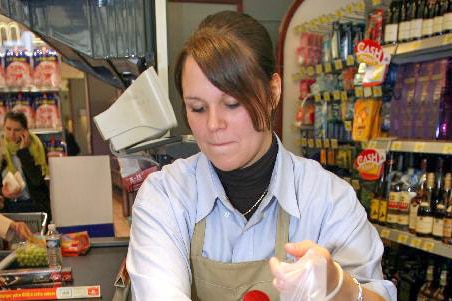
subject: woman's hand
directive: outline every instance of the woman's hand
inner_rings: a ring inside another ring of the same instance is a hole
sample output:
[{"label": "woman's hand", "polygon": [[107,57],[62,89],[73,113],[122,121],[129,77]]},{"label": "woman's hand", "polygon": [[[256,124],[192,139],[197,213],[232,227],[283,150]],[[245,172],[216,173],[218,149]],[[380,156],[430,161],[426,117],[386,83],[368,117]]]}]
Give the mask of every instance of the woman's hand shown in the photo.
[{"label": "woman's hand", "polygon": [[27,225],[23,222],[21,222],[13,221],[10,226],[10,227],[20,238],[24,240],[28,240],[33,241],[34,237],[33,234]]},{"label": "woman's hand", "polygon": [[24,130],[22,134],[19,147],[20,149],[24,149],[29,147],[31,143],[30,134],[28,130]]},{"label": "woman's hand", "polygon": [[[326,291],[327,295],[331,292],[338,286],[339,278],[339,272],[335,265],[333,260],[329,252],[324,248],[316,244],[312,241],[307,240],[297,243],[289,243],[285,245],[285,251],[289,254],[295,257],[297,260],[305,255],[307,251],[311,249],[319,255],[325,258],[327,265],[327,276]],[[278,281],[278,273],[276,268],[279,264],[279,260],[273,257],[270,261],[270,266],[273,274],[275,278],[274,284],[276,288],[280,290],[282,289],[281,285]]]},{"label": "woman's hand", "polygon": [[21,191],[20,187],[16,188],[15,190],[11,190],[7,182],[3,185],[2,190],[2,195],[7,198],[10,199],[14,199],[20,196],[21,192]]}]

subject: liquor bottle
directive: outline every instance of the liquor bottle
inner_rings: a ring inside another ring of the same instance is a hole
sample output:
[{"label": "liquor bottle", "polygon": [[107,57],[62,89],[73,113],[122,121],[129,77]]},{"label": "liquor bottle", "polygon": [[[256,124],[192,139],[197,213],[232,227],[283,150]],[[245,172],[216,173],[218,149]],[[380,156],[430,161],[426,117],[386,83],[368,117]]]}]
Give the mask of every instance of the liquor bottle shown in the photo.
[{"label": "liquor bottle", "polygon": [[378,222],[379,218],[379,210],[380,202],[384,200],[386,197],[386,183],[385,166],[383,165],[382,167],[381,176],[378,182],[376,187],[374,196],[371,201],[370,208],[370,221],[373,222]]},{"label": "liquor bottle", "polygon": [[406,0],[403,0],[401,5],[400,8],[400,20],[399,24],[398,41],[400,42],[404,42],[408,41],[409,36],[410,32],[410,24],[411,22],[409,14],[410,8],[410,2]]},{"label": "liquor bottle", "polygon": [[443,172],[444,160],[442,157],[438,157],[437,160],[435,174],[435,181],[436,181],[434,194],[432,198],[431,205],[430,203],[433,212],[435,212],[437,204],[441,203],[443,184],[443,178],[444,180]]},{"label": "liquor bottle", "polygon": [[425,0],[415,0],[412,4],[411,9],[411,13],[410,34],[410,40],[414,40],[421,39],[422,35],[422,34],[423,12],[425,4]]},{"label": "liquor bottle", "polygon": [[449,0],[447,4],[447,8],[443,18],[443,31],[444,33],[448,33],[452,32],[452,0]]},{"label": "liquor bottle", "polygon": [[403,154],[399,154],[397,162],[397,169],[393,173],[389,175],[390,187],[387,212],[387,217],[386,222],[388,227],[396,227],[398,222],[398,210],[401,192],[402,182],[401,184],[401,179],[403,167]]},{"label": "liquor bottle", "polygon": [[400,15],[400,5],[401,5],[400,1],[393,1],[391,4],[389,9],[387,13],[385,26],[384,31],[384,44],[387,44],[396,43],[398,39],[398,30]]},{"label": "liquor bottle", "polygon": [[441,35],[443,32],[443,17],[445,13],[445,9],[447,9],[446,2],[445,4],[443,0],[437,0],[435,4],[435,13],[433,25],[433,35]]},{"label": "liquor bottle", "polygon": [[442,242],[446,244],[452,245],[452,198],[450,194],[446,201],[447,206],[446,207],[444,218],[443,227],[443,235]]},{"label": "liquor bottle", "polygon": [[446,203],[449,198],[451,189],[452,179],[452,173],[447,173],[444,179],[444,187],[442,191],[438,192],[438,195],[441,195],[441,197],[438,197],[439,199],[433,212],[434,216],[433,221],[433,228],[432,232],[433,238],[438,240],[442,240],[443,236],[444,226],[443,228],[446,207]]},{"label": "liquor bottle", "polygon": [[448,277],[448,272],[445,268],[443,271],[442,269],[440,276],[439,287],[434,291],[432,300],[438,301],[442,301],[446,300],[446,289],[448,282],[447,283]]},{"label": "liquor bottle", "polygon": [[436,138],[440,140],[444,139],[448,140],[452,139],[452,92],[449,86],[452,82],[452,60],[448,60],[448,67],[446,75],[446,86],[442,89],[440,97],[439,104],[438,124],[436,130]]},{"label": "liquor bottle", "polygon": [[426,191],[427,169],[427,158],[422,158],[420,165],[420,174],[418,180],[416,195],[415,197],[411,199],[410,203],[409,220],[409,232],[415,235],[416,231],[416,226],[418,207],[422,201]]},{"label": "liquor bottle", "polygon": [[426,4],[424,7],[423,17],[422,30],[422,38],[424,38],[429,37],[433,35],[433,23],[435,14],[434,5],[434,0],[426,0]]},{"label": "liquor bottle", "polygon": [[418,208],[418,211],[416,225],[416,235],[422,237],[431,236],[433,228],[433,213],[431,207],[431,200],[434,195],[435,175],[434,173],[427,173],[427,189],[425,194]]},{"label": "liquor bottle", "polygon": [[434,269],[434,265],[430,264],[427,269],[425,281],[424,283],[421,287],[418,294],[417,301],[427,301],[432,300],[433,294],[434,292],[433,287]]},{"label": "liquor bottle", "polygon": [[385,194],[385,198],[384,198],[380,200],[379,209],[379,218],[378,220],[379,224],[384,225],[386,224],[387,214],[390,183],[390,177],[393,173],[394,163],[394,157],[393,153],[390,153],[388,158],[386,162],[385,161],[386,169],[386,177]]},{"label": "liquor bottle", "polygon": [[411,201],[416,195],[417,188],[419,180],[414,168],[414,154],[410,153],[408,156],[408,160],[407,169],[406,173],[401,177],[401,181],[402,185],[398,207],[398,217],[397,228],[404,231],[409,231],[409,213]]}]

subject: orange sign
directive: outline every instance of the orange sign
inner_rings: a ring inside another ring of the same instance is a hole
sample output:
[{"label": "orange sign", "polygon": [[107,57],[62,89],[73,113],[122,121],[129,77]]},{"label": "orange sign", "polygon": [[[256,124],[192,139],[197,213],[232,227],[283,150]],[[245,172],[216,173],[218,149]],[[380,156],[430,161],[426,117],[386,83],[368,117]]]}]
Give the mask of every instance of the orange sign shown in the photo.
[{"label": "orange sign", "polygon": [[361,41],[356,45],[355,50],[356,57],[358,62],[367,64],[371,66],[378,65],[382,63],[385,56],[384,51],[380,44],[378,42],[371,40],[367,39]]},{"label": "orange sign", "polygon": [[385,153],[372,149],[366,149],[361,152],[357,157],[355,161],[355,167],[358,171],[362,179],[366,180],[370,180],[370,181],[379,179],[382,171],[382,166],[385,161]]}]

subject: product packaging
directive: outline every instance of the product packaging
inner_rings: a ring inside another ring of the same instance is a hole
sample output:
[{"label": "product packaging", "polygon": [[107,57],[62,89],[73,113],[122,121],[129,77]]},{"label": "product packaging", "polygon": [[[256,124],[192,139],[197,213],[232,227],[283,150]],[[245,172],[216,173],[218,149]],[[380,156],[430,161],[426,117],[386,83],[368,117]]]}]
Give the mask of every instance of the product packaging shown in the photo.
[{"label": "product packaging", "polygon": [[300,300],[307,301],[325,301],[326,293],[326,259],[314,251],[310,250],[297,261],[293,263],[278,262],[276,267],[272,269],[275,277],[275,286],[280,292],[280,301],[296,301]]}]

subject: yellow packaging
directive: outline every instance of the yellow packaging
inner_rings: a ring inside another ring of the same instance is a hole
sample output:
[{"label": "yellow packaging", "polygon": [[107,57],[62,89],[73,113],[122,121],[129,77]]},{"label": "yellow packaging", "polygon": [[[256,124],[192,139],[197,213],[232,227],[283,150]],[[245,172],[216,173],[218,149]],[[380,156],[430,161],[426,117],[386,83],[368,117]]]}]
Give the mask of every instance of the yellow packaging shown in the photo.
[{"label": "yellow packaging", "polygon": [[[372,99],[360,99],[356,101],[355,106],[352,135],[352,139],[356,141],[366,141],[372,138],[373,135],[377,135],[380,127],[378,122],[381,105],[381,101],[379,101]],[[377,127],[376,129],[373,127]]]}]

